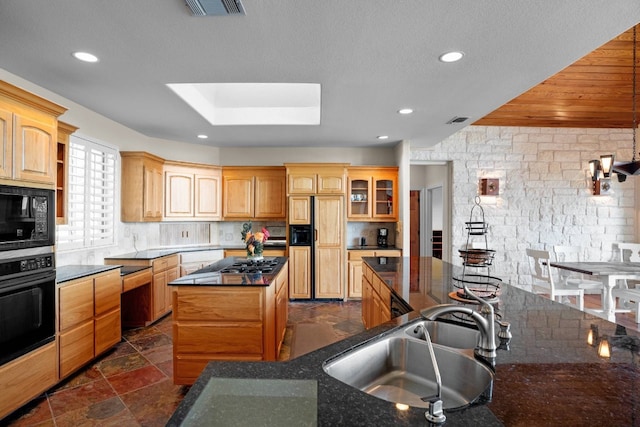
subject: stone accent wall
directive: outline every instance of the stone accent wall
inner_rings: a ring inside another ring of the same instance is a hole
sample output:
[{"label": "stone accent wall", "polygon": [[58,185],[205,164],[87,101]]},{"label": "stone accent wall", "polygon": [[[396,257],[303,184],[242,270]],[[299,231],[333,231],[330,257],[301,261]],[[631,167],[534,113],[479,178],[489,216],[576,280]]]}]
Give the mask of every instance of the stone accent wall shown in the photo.
[{"label": "stone accent wall", "polygon": [[553,245],[569,245],[583,248],[583,260],[608,260],[612,258],[612,242],[634,242],[635,186],[639,177],[629,177],[623,184],[612,178],[612,194],[604,196],[592,196],[588,162],[604,154],[613,153],[617,160],[632,160],[632,131],[623,129],[572,129],[469,126],[434,146],[427,148],[411,148],[411,161],[452,161],[453,172],[452,223],[452,260],[460,265],[458,250],[468,241],[464,223],[469,221],[480,178],[499,178],[500,192],[498,197],[482,196],[481,202],[489,228],[488,247],[497,251],[491,273],[506,281],[526,288],[531,283],[525,249],[530,248],[553,250]]}]

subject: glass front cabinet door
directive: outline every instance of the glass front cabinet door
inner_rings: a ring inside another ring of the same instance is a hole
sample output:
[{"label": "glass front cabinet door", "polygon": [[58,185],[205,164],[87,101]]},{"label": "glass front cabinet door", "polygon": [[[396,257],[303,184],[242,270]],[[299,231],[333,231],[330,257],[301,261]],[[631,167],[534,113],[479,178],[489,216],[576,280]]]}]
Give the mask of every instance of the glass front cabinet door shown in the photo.
[{"label": "glass front cabinet door", "polygon": [[371,177],[353,177],[349,176],[349,195],[350,199],[348,205],[348,217],[351,219],[371,219]]}]

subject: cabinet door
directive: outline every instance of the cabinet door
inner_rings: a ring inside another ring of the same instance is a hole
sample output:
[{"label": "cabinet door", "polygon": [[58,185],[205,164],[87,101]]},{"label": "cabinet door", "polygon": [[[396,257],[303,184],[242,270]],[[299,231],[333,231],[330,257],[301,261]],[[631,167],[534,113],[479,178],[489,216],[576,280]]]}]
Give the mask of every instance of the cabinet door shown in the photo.
[{"label": "cabinet door", "polygon": [[310,196],[289,196],[289,224],[310,224],[311,211],[310,208]]},{"label": "cabinet door", "polygon": [[289,173],[288,178],[288,194],[316,194],[316,185],[317,179],[315,174],[311,174]]},{"label": "cabinet door", "polygon": [[194,202],[193,198],[194,192],[194,174],[167,171],[165,174],[165,207],[164,216],[168,218],[186,218],[194,216]]},{"label": "cabinet door", "polygon": [[25,116],[15,115],[14,144],[14,179],[55,185],[56,175],[57,131],[55,123],[44,123]]},{"label": "cabinet door", "polygon": [[[172,310],[173,294],[174,287],[172,286],[166,285],[165,290],[166,295],[165,298],[165,305],[166,311]],[[167,284],[177,279],[179,275],[178,267],[173,267],[166,271],[166,282]]]},{"label": "cabinet door", "polygon": [[161,168],[155,165],[145,164],[143,168],[143,219],[150,221],[159,221],[162,217],[163,180]]},{"label": "cabinet door", "polygon": [[65,377],[79,368],[94,358],[94,321],[92,317],[91,319],[75,327],[60,333],[59,338],[60,352],[60,378]]},{"label": "cabinet door", "polygon": [[221,190],[222,186],[221,181],[221,176],[218,174],[217,176],[211,175],[203,175],[195,174],[195,217],[205,217],[212,220],[218,220],[222,217],[221,206]]},{"label": "cabinet door", "polygon": [[380,177],[375,177],[373,182],[374,184],[374,194],[373,217],[377,219],[386,219],[393,220],[397,219],[397,183],[396,185],[397,180],[389,176],[384,176]]},{"label": "cabinet door", "polygon": [[223,216],[226,218],[252,218],[254,210],[253,177],[223,177],[223,186],[224,198]]},{"label": "cabinet door", "polygon": [[277,173],[266,175],[255,176],[255,210],[254,217],[258,219],[286,219],[286,203],[285,174],[283,169],[281,173]]},{"label": "cabinet door", "polygon": [[343,196],[316,196],[314,205],[316,225],[315,258],[315,297],[320,298],[344,298],[344,269],[346,264],[344,253],[344,229]]},{"label": "cabinet door", "polygon": [[162,271],[153,275],[153,286],[152,290],[153,308],[153,316],[154,320],[165,314],[167,305],[166,299],[167,297],[167,281],[166,272]]},{"label": "cabinet door", "polygon": [[97,356],[118,343],[121,339],[121,312],[119,308],[95,318],[95,355]]},{"label": "cabinet door", "polygon": [[372,181],[370,177],[363,177],[361,178],[349,178],[349,199],[347,203],[348,209],[347,215],[349,219],[362,220],[366,220],[371,218],[371,183]]},{"label": "cabinet door", "polygon": [[114,310],[120,310],[120,300],[122,289],[122,281],[119,273],[120,269],[117,269],[105,274],[95,277],[94,282],[95,316]]},{"label": "cabinet door", "polygon": [[299,298],[306,299],[311,298],[311,247],[307,246],[289,246],[289,295],[291,299]]},{"label": "cabinet door", "polygon": [[362,298],[362,261],[349,261],[349,273],[348,296],[350,298]]},{"label": "cabinet door", "polygon": [[68,284],[61,285],[59,288],[59,330],[63,331],[74,326],[92,319],[94,315],[94,295],[93,278],[74,281]]},{"label": "cabinet door", "polygon": [[317,193],[320,194],[345,194],[345,180],[344,173],[319,173],[317,180],[318,181],[317,188]]},{"label": "cabinet door", "polygon": [[318,248],[315,253],[316,257],[316,270],[315,293],[316,298],[344,298],[343,277],[343,262],[342,249],[333,247],[331,248]]},{"label": "cabinet door", "polygon": [[0,108],[0,178],[12,178],[13,139],[13,114],[6,109]]}]

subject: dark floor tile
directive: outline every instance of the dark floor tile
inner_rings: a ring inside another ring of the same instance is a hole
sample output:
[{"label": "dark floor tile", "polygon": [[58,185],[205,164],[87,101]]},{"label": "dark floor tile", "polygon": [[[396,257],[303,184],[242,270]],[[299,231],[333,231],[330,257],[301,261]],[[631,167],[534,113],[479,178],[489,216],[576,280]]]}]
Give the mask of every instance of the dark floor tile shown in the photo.
[{"label": "dark floor tile", "polygon": [[168,378],[165,374],[153,365],[150,365],[145,367],[106,378],[109,383],[119,395],[140,389]]},{"label": "dark floor tile", "polygon": [[109,399],[86,406],[66,413],[54,419],[58,427],[92,426],[104,426],[108,425],[133,426],[138,424],[133,416],[118,397],[114,397]]},{"label": "dark floor tile", "polygon": [[129,342],[141,339],[145,337],[161,334],[162,332],[157,328],[153,325],[150,326],[132,329],[127,330],[123,331],[122,336]]},{"label": "dark floor tile", "polygon": [[97,366],[105,377],[109,377],[138,369],[150,364],[148,360],[144,356],[137,352],[126,355],[120,357],[101,361]]},{"label": "dark floor tile", "polygon": [[5,425],[15,427],[43,425],[53,425],[53,416],[47,399],[45,395],[44,395],[32,401],[7,417],[6,419],[0,421],[0,425]]},{"label": "dark floor tile", "polygon": [[135,353],[137,350],[128,342],[125,340],[119,343],[111,350],[104,355],[100,360],[105,360],[120,357],[129,354]]},{"label": "dark floor tile", "polygon": [[48,396],[51,407],[54,417],[58,417],[67,412],[73,411],[108,399],[117,395],[104,378],[75,388],[58,391]]},{"label": "dark floor tile", "polygon": [[157,364],[168,361],[172,360],[173,356],[173,345],[163,345],[165,346],[160,346],[149,349],[142,352],[142,355],[153,364]]},{"label": "dark floor tile", "polygon": [[165,426],[167,422],[188,390],[188,387],[174,385],[170,378],[160,382],[135,391],[121,395],[121,398],[139,423],[144,426]]},{"label": "dark floor tile", "polygon": [[99,369],[94,365],[92,365],[72,375],[66,379],[61,383],[57,385],[54,391],[58,391],[77,387],[81,385],[87,384],[100,379],[103,379],[103,376]]},{"label": "dark floor tile", "polygon": [[173,344],[171,338],[164,334],[158,334],[156,335],[147,336],[131,341],[130,341],[134,348],[139,351],[143,352],[156,347],[164,346]]},{"label": "dark floor tile", "polygon": [[156,364],[156,367],[164,373],[167,377],[172,378],[173,378],[173,360],[169,360],[167,361],[161,362]]}]

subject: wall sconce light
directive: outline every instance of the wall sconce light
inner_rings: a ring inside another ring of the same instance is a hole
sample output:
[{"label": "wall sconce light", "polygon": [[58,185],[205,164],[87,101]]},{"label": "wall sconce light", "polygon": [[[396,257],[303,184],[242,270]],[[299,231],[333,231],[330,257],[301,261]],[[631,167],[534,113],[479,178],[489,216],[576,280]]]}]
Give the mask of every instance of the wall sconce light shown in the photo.
[{"label": "wall sconce light", "polygon": [[600,156],[600,160],[591,160],[589,163],[589,169],[592,180],[592,189],[593,195],[604,195],[609,193],[611,189],[611,182],[610,177],[611,177],[614,158],[613,154]]},{"label": "wall sconce light", "polygon": [[606,359],[610,359],[611,357],[611,351],[610,346],[609,339],[607,335],[604,335],[600,341],[598,347],[597,353],[599,357]]},{"label": "wall sconce light", "polygon": [[587,338],[587,342],[590,346],[595,347],[598,341],[599,337],[598,329],[597,325],[591,324],[590,327]]},{"label": "wall sconce light", "polygon": [[607,359],[611,358],[613,348],[621,348],[629,350],[635,353],[640,350],[640,337],[627,335],[626,330],[623,326],[616,325],[616,329],[613,335],[606,335],[599,336],[597,325],[591,324],[587,337],[587,343],[591,346],[597,348],[597,354],[600,358]]},{"label": "wall sconce light", "polygon": [[499,195],[499,179],[481,179],[479,184],[480,190],[480,195],[495,196]]}]

